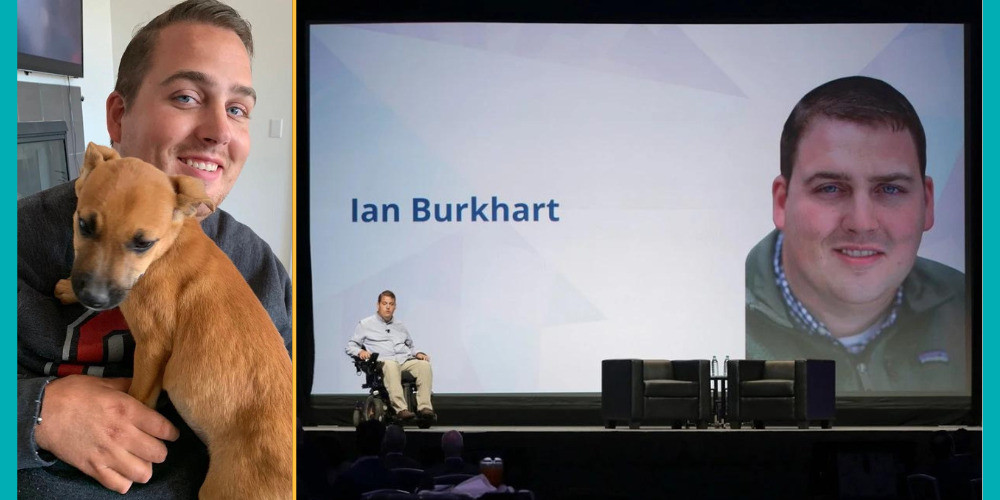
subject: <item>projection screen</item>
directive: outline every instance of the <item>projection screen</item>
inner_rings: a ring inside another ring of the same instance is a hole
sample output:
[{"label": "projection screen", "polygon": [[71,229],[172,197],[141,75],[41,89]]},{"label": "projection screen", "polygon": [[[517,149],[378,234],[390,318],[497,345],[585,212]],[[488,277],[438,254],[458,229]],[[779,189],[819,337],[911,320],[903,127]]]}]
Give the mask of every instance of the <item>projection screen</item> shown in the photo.
[{"label": "projection screen", "polygon": [[[309,200],[315,348],[314,394],[359,393],[361,382],[343,349],[359,320],[374,313],[378,293],[387,288],[397,295],[396,317],[407,325],[418,349],[431,355],[436,393],[504,393],[599,392],[602,358],[744,358],[745,261],[749,250],[773,229],[771,188],[779,169],[779,137],[790,110],[806,92],[831,79],[862,74],[887,81],[909,99],[920,117],[927,137],[927,175],[934,179],[935,225],[923,235],[918,255],[965,272],[965,100],[963,26],[936,24],[743,25],[619,25],[478,23],[314,24],[309,30]],[[965,374],[964,383],[943,393],[969,394],[968,363],[951,363]],[[955,325],[967,345],[969,325]]]}]

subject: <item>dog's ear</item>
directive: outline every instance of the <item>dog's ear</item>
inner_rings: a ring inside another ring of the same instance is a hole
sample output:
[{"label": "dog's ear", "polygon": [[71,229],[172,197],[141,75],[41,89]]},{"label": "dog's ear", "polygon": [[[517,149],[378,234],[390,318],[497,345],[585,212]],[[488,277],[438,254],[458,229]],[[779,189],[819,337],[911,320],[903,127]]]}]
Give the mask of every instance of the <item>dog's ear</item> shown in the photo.
[{"label": "dog's ear", "polygon": [[84,160],[81,166],[79,176],[75,184],[75,187],[78,197],[83,183],[91,171],[98,166],[106,161],[120,158],[118,152],[109,147],[103,146],[90,142],[88,145],[84,155]]},{"label": "dog's ear", "polygon": [[184,175],[169,176],[177,196],[175,210],[174,209],[175,218],[191,216],[195,214],[199,205],[203,203],[208,206],[211,211],[215,211],[215,205],[205,192],[204,183],[199,179]]}]

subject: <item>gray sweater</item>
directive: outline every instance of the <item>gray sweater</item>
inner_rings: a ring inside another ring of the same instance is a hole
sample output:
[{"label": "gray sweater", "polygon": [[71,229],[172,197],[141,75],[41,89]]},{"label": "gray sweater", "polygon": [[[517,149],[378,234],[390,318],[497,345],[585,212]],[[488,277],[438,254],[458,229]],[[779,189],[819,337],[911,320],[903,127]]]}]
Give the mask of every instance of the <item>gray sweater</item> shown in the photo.
[{"label": "gray sweater", "polygon": [[[121,498],[119,494],[106,489],[94,480],[38,448],[34,441],[33,430],[46,384],[56,377],[76,373],[108,377],[131,377],[135,343],[117,309],[94,314],[78,304],[64,306],[52,295],[56,281],[69,276],[73,262],[72,217],[77,201],[72,181],[18,201],[18,285],[17,289],[18,381],[18,498]],[[248,228],[223,211],[218,210],[201,223],[205,233],[229,256],[265,307],[285,341],[286,348],[291,352],[291,324],[292,291],[288,275],[267,244]],[[131,498],[195,498],[207,471],[208,459],[206,448],[178,415],[166,395],[161,395],[157,409],[181,430],[181,437],[175,442],[167,442],[168,456],[163,464],[154,464],[152,478],[148,484],[134,484],[127,495]]]}]

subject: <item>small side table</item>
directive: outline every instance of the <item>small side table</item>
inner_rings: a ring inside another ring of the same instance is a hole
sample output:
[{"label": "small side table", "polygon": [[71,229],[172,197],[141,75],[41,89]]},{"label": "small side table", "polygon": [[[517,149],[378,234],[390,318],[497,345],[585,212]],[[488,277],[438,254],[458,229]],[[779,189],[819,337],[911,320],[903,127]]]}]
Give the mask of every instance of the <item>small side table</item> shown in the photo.
[{"label": "small side table", "polygon": [[728,377],[725,375],[714,375],[710,377],[712,388],[712,396],[714,419],[714,426],[718,428],[723,427],[725,423],[727,393],[727,383]]}]

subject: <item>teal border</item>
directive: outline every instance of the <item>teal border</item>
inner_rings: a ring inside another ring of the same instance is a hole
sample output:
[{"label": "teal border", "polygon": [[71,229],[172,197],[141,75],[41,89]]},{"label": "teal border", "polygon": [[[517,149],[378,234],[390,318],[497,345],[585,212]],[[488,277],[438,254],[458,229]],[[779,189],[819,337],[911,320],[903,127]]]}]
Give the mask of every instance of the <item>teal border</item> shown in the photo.
[{"label": "teal border", "polygon": [[[990,89],[996,84],[1000,70],[997,66],[1000,61],[996,54],[1000,44],[1000,36],[989,29],[1000,24],[1000,10],[995,3],[983,2],[982,69],[983,98],[982,103],[982,183],[978,185],[972,182],[973,189],[980,189],[982,193],[982,239],[983,243],[982,278],[982,360],[992,359],[998,352],[998,342],[994,334],[999,323],[996,312],[1000,304],[997,298],[997,292],[1000,288],[994,285],[1000,277],[1000,270],[994,257],[994,251],[1000,250],[1000,236],[996,233],[1000,226],[996,218],[1000,213],[1000,202],[988,188],[1000,180],[1000,174],[996,167],[996,162],[1000,157],[997,153],[998,149],[993,141],[1000,139],[1000,124],[991,119],[1000,111],[997,98],[991,94]],[[993,370],[986,371],[985,366],[982,372],[983,434],[982,453],[984,478],[992,476],[986,472],[991,470],[997,455],[995,447],[997,440],[986,431],[996,415],[998,404],[991,396],[996,393],[996,384],[1000,379]],[[993,481],[983,481],[983,498],[992,498],[991,493],[1000,490]],[[980,207],[970,207],[974,211]]]},{"label": "teal border", "polygon": [[[0,142],[0,157],[7,159],[0,175],[0,185],[9,194],[0,196],[13,206],[0,211],[0,234],[2,238],[0,245],[0,261],[11,263],[5,268],[11,277],[1,281],[9,284],[6,288],[0,288],[0,303],[8,304],[0,319],[0,324],[7,324],[5,342],[12,348],[6,351],[13,362],[6,366],[14,368],[17,360],[16,311],[16,274],[15,257],[16,235],[16,131],[17,115],[16,80],[6,80],[3,86],[8,89],[0,94],[8,96],[3,107],[10,118],[0,121],[1,134],[9,139]],[[3,384],[3,396],[0,400],[0,410],[7,418],[6,432],[0,433],[0,449],[7,450],[0,462],[0,491],[14,492],[16,487],[16,405],[16,382]],[[0,67],[5,66],[16,71],[16,2],[4,1],[0,7],[0,17],[7,20],[8,30],[0,30],[0,47],[6,48],[0,52]]]},{"label": "teal border", "polygon": [[[9,284],[7,288],[0,288],[0,301],[9,305],[3,314],[2,324],[8,325],[6,341],[11,347],[8,353],[16,365],[16,278],[15,274],[16,210],[12,207],[0,212],[0,235],[4,236],[0,249],[1,261],[11,263],[7,272],[13,277],[4,281]],[[982,291],[983,311],[996,311],[1000,304],[996,297],[997,287],[992,286],[1000,276],[997,264],[988,257],[1000,248],[999,225],[995,217],[1000,216],[1000,201],[992,196],[984,196],[982,205],[983,219],[983,287]],[[1000,36],[987,28],[1000,25],[1000,7],[993,3],[983,2],[983,116],[995,116],[1000,108],[987,92],[1000,74],[1000,59],[995,54],[1000,45]],[[16,466],[8,463],[16,463],[16,434],[10,430],[16,428],[16,385],[8,382],[3,388],[2,406],[8,408],[2,412],[8,416],[7,432],[0,433],[0,449],[8,450],[0,462],[0,491],[14,492],[16,487]],[[0,121],[0,127],[8,131],[2,133],[9,138],[0,142],[0,157],[8,158],[8,166],[0,176],[0,184],[9,192],[4,198],[15,204],[16,171],[12,161],[16,154],[16,79],[3,84],[8,90],[2,94],[8,96],[4,107],[10,118]],[[984,477],[992,467],[996,441],[987,429],[996,414],[995,407],[999,404],[990,397],[996,390],[998,379],[995,372],[983,370],[983,459]],[[994,168],[1000,158],[992,140],[1000,140],[1000,124],[983,118],[982,184],[978,185],[971,179],[972,188],[987,191],[982,186],[993,186],[1000,178],[1000,168]],[[0,30],[0,47],[6,47],[0,54],[0,65],[16,70],[16,2],[7,1],[0,3],[0,16],[7,20],[9,30]],[[998,342],[990,335],[983,335],[983,359],[991,359],[998,351]],[[982,332],[995,332],[998,323],[996,315],[983,312]],[[991,492],[1000,491],[990,480],[983,484],[984,498],[992,498]]]}]

